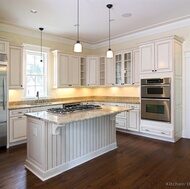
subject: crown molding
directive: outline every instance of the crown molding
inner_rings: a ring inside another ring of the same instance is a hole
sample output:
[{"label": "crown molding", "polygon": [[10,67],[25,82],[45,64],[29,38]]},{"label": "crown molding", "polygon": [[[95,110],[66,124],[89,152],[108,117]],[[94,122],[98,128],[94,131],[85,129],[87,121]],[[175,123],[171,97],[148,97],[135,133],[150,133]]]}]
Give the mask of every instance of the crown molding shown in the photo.
[{"label": "crown molding", "polygon": [[[190,18],[186,16],[186,19],[182,18],[179,18],[179,20],[175,22],[169,23],[161,23],[158,25],[154,25],[150,27],[141,29],[142,30],[137,30],[130,33],[127,33],[123,36],[119,36],[115,38],[111,39],[111,45],[113,45],[123,43],[132,40],[160,33],[180,28],[188,26],[190,26]],[[40,38],[39,31],[31,30],[24,28],[0,22],[0,31],[8,32],[26,36],[31,37]],[[43,38],[46,40],[57,42],[70,45],[74,45],[76,41],[59,36],[57,36],[43,32]],[[91,49],[95,50],[95,49],[107,47],[109,42],[105,41],[96,44],[92,44],[86,43],[81,42],[84,48]]]},{"label": "crown molding", "polygon": [[[145,37],[152,35],[157,34],[164,32],[173,30],[184,27],[190,26],[190,18],[186,19],[171,23],[164,25],[160,24],[156,26],[152,26],[148,28],[144,28],[140,30],[135,31],[127,34],[126,32],[125,36],[121,36],[113,39],[111,39],[111,45],[113,45],[123,43],[132,40]],[[92,45],[91,49],[103,48],[108,46],[108,42],[106,41],[107,42],[102,42]]]},{"label": "crown molding", "polygon": [[[27,28],[20,27],[13,25],[8,24],[6,23],[0,22],[0,31],[13,33],[15,34],[27,36],[29,37],[40,38],[40,34],[39,30],[25,29]],[[74,40],[68,39],[60,36],[56,36],[51,34],[49,34],[43,31],[43,39],[50,41],[66,44],[71,45],[73,45],[77,42]],[[91,49],[91,45],[87,43],[82,43],[83,47]]]}]

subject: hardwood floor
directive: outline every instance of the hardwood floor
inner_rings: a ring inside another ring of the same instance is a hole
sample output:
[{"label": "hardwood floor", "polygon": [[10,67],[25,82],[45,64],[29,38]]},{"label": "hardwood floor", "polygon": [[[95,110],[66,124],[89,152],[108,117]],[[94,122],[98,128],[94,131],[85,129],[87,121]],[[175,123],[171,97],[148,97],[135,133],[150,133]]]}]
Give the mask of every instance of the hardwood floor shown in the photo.
[{"label": "hardwood floor", "polygon": [[48,180],[43,182],[24,167],[26,156],[26,146],[25,144],[9,148],[8,150],[2,149],[0,151],[0,188],[7,189],[22,189],[26,188],[31,189],[37,188],[44,189],[83,189],[87,188],[100,189],[149,189],[157,188],[155,189],[172,188],[190,188],[190,139],[180,139],[176,144],[137,136],[117,132],[118,149],[112,151],[77,167]]}]

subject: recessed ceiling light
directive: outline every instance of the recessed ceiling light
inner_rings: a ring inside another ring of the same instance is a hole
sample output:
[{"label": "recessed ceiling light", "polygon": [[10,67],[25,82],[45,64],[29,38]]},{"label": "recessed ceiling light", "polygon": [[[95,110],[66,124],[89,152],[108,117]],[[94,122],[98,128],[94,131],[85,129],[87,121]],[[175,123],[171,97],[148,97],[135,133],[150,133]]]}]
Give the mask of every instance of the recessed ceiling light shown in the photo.
[{"label": "recessed ceiling light", "polygon": [[125,13],[121,15],[123,16],[121,17],[129,17],[133,15],[130,13]]},{"label": "recessed ceiling light", "polygon": [[30,12],[33,13],[37,13],[37,10],[33,9],[31,9]]}]

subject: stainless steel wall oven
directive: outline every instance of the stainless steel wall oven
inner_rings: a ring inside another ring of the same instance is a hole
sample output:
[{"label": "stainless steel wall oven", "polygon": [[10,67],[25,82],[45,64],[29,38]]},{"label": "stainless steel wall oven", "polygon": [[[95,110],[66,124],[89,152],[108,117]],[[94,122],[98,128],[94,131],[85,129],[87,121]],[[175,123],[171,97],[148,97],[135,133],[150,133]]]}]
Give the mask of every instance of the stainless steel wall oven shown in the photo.
[{"label": "stainless steel wall oven", "polygon": [[169,78],[156,78],[152,79],[141,79],[141,119],[153,120],[160,121],[171,122],[171,79]]}]

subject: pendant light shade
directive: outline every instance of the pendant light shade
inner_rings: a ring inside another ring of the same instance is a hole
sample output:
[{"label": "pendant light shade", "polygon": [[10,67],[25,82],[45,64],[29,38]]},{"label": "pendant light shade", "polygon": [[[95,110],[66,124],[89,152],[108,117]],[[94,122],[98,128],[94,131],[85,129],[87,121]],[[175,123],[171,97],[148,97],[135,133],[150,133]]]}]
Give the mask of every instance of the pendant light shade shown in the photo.
[{"label": "pendant light shade", "polygon": [[82,52],[82,46],[79,40],[79,0],[77,0],[77,26],[76,24],[77,28],[77,40],[74,46],[74,52]]},{"label": "pendant light shade", "polygon": [[42,31],[45,29],[41,27],[39,29],[41,32],[41,58],[40,62],[44,61],[43,60],[42,47]]},{"label": "pendant light shade", "polygon": [[113,58],[113,51],[110,49],[108,49],[106,57],[109,58]]},{"label": "pendant light shade", "polygon": [[74,52],[82,52],[82,46],[80,42],[81,41],[77,41],[74,46]]},{"label": "pendant light shade", "polygon": [[107,58],[112,58],[113,56],[113,52],[110,47],[110,20],[111,22],[110,17],[110,9],[114,6],[112,4],[108,4],[107,7],[109,10],[109,47],[107,53]]}]

